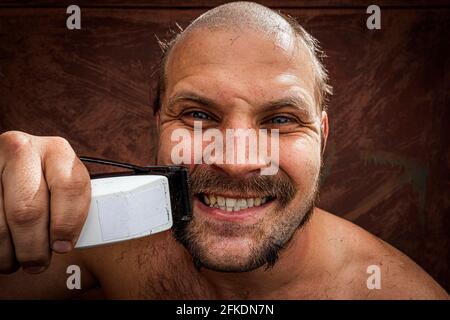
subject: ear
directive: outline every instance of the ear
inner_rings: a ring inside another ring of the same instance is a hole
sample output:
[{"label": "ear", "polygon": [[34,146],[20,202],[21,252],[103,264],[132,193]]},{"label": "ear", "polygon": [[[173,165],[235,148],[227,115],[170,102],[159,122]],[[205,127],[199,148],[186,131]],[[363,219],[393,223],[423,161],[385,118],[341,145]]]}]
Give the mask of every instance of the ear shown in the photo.
[{"label": "ear", "polygon": [[328,115],[327,115],[326,111],[322,111],[321,122],[321,130],[322,140],[321,138],[322,146],[322,156],[323,154],[325,149],[329,131]]}]

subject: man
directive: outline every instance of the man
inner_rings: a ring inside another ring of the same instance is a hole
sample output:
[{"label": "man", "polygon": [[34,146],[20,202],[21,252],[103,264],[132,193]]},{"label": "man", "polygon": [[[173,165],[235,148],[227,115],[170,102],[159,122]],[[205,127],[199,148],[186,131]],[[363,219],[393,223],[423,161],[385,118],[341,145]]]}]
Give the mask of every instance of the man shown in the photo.
[{"label": "man", "polygon": [[[114,245],[83,250],[72,250],[85,220],[90,200],[89,175],[67,142],[61,138],[32,136],[21,132],[8,132],[0,136],[0,166],[2,175],[0,213],[0,271],[7,274],[0,277],[1,297],[40,297],[55,298],[70,297],[77,293],[66,288],[66,266],[79,265],[82,271],[82,293],[99,286],[105,298],[159,298],[326,299],[447,299],[448,295],[435,281],[405,255],[351,223],[315,207],[323,153],[329,132],[327,115],[324,106],[329,90],[326,73],[319,59],[315,41],[294,21],[257,4],[236,2],[218,7],[201,16],[167,46],[162,66],[158,101],[155,105],[159,131],[158,164],[173,164],[173,150],[177,142],[171,138],[176,129],[187,129],[192,135],[197,122],[205,129],[260,129],[277,130],[279,147],[278,171],[273,175],[260,175],[266,163],[223,163],[218,161],[208,164],[188,161],[194,196],[194,218],[175,238],[171,231]],[[367,283],[369,265],[380,269],[381,286],[374,290]]]}]

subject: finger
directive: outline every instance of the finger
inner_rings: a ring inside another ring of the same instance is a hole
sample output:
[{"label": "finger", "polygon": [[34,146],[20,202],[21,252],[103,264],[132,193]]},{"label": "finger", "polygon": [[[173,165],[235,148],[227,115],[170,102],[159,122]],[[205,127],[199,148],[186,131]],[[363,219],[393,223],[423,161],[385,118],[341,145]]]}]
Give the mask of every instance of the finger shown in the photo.
[{"label": "finger", "polygon": [[48,206],[48,189],[42,172],[40,156],[33,145],[32,139],[24,136],[15,143],[13,155],[7,158],[3,171],[2,179],[4,199],[4,207],[6,219],[14,246],[16,259],[21,264],[25,271],[32,273],[39,273],[46,269],[50,260],[50,256],[48,230],[49,221]]},{"label": "finger", "polygon": [[54,251],[60,253],[66,253],[72,250],[77,241],[87,216],[90,203],[90,178],[87,169],[77,157],[67,141],[61,138],[52,138],[57,140],[52,144],[53,148],[46,153],[44,157],[44,172],[50,192],[50,240]]},{"label": "finger", "polygon": [[[13,272],[17,271],[20,266],[15,258],[14,250],[9,229],[6,220],[3,203],[3,194],[2,185],[0,182],[0,273],[3,274],[13,273]],[[2,167],[0,159],[0,168]],[[0,174],[2,170],[0,169]]]}]

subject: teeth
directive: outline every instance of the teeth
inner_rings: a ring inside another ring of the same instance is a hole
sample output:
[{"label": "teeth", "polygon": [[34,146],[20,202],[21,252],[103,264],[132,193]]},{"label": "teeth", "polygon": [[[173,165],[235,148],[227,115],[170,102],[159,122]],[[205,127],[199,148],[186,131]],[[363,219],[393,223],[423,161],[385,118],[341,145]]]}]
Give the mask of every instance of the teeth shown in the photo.
[{"label": "teeth", "polygon": [[248,208],[247,201],[249,200],[243,199],[239,199],[236,203],[236,207],[241,207],[239,208],[244,209]]},{"label": "teeth", "polygon": [[234,207],[237,201],[235,200],[237,199],[230,198],[226,198],[226,206],[229,207]]},{"label": "teeth", "polygon": [[225,206],[225,198],[220,196],[217,196],[217,202],[219,206]]},{"label": "teeth", "polygon": [[211,207],[220,209],[228,212],[235,211],[239,211],[245,209],[262,205],[266,203],[269,197],[247,198],[226,198],[221,196],[207,195],[203,195],[205,204]]}]

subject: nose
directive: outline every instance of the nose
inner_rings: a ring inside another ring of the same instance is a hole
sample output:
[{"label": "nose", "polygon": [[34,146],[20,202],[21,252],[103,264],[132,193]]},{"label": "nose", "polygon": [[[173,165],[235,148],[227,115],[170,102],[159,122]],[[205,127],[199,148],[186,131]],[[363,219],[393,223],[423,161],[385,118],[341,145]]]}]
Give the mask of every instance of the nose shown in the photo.
[{"label": "nose", "polygon": [[[251,110],[248,106],[244,105],[235,108],[224,116],[219,126],[209,131],[203,133],[203,142],[202,155],[198,155],[196,158],[203,158],[204,163],[208,164],[217,170],[221,171],[231,177],[243,179],[255,175],[273,175],[278,172],[279,156],[279,149],[278,132],[269,132],[265,129],[260,129],[258,124]],[[219,139],[218,148],[211,148],[212,139],[216,144]]]},{"label": "nose", "polygon": [[256,175],[261,175],[262,170],[268,166],[267,160],[267,147],[271,147],[270,139],[265,133],[248,126],[240,126],[236,124],[222,130],[223,138],[223,156],[220,161],[215,161],[211,164],[214,169],[221,171],[231,177],[241,179]]}]

